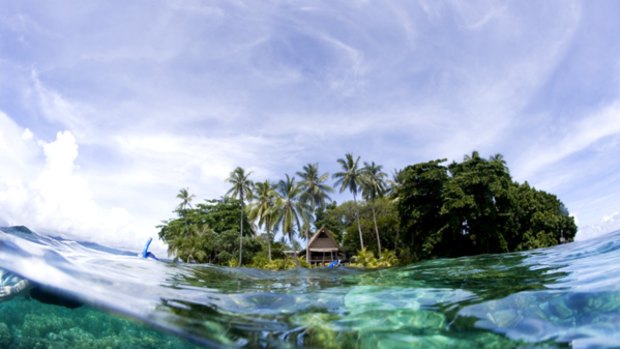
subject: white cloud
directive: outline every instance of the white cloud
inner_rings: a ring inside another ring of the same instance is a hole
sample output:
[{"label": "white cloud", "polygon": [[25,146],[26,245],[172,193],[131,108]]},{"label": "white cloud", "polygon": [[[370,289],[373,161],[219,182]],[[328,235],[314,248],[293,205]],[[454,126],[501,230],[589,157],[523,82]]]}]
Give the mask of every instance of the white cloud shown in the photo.
[{"label": "white cloud", "polygon": [[[79,152],[75,137],[68,131],[59,132],[54,140],[50,142],[39,140],[27,129],[22,129],[4,114],[0,114],[0,160],[3,164],[0,174],[0,210],[3,214],[2,220],[8,225],[24,225],[40,231],[122,247],[139,249],[141,243],[153,232],[153,228],[141,226],[125,209],[118,207],[102,207],[97,203],[92,194],[89,182],[75,165]],[[162,244],[155,244],[154,249],[163,252]]]},{"label": "white cloud", "polygon": [[620,213],[616,212],[612,212],[614,213],[604,216],[603,217],[603,222],[608,223],[612,222],[618,219],[620,219]]},{"label": "white cloud", "polygon": [[576,240],[586,240],[600,236],[615,231],[620,230],[620,212],[614,212],[607,215],[603,216],[599,222],[591,225],[580,227],[579,232],[576,237]]},{"label": "white cloud", "polygon": [[32,140],[34,136],[32,132],[27,128],[26,128],[22,134],[22,139],[26,141],[28,141]]}]

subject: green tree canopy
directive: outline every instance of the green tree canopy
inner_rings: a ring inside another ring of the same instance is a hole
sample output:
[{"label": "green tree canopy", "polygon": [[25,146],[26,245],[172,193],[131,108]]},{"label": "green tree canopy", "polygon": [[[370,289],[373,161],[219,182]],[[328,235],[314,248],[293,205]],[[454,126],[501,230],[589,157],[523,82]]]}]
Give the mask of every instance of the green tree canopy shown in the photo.
[{"label": "green tree canopy", "polygon": [[[171,219],[162,223],[159,227],[159,237],[168,244],[169,253],[182,260],[188,262],[210,263],[226,265],[231,261],[235,259],[235,255],[238,251],[239,241],[238,228],[241,206],[237,199],[226,198],[221,200],[210,200],[204,203],[197,204],[195,208],[185,210],[184,217]],[[249,261],[260,248],[260,244],[253,239],[254,232],[251,228],[247,215],[243,214],[244,224],[248,227],[243,241],[247,245],[243,252],[243,259]]]},{"label": "green tree canopy", "polygon": [[572,241],[576,232],[576,226],[562,203],[553,195],[531,188],[527,183],[523,185],[513,182],[503,157],[499,154],[484,160],[476,151],[461,162],[453,162],[448,166],[442,165],[446,160],[437,160],[405,167],[399,174],[395,194],[401,225],[401,239],[414,259],[419,259],[512,251],[557,244],[561,240]]}]

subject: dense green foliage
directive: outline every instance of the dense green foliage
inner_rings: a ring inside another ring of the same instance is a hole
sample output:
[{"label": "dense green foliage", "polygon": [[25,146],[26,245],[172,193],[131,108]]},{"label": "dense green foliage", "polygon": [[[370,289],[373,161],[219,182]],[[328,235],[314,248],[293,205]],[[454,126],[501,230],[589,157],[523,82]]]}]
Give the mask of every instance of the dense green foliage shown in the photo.
[{"label": "dense green foliage", "polygon": [[[183,188],[176,197],[181,200],[176,210],[178,217],[165,222],[160,228],[159,237],[167,242],[171,253],[184,261],[206,262],[233,266],[245,264],[260,268],[275,269],[287,268],[293,262],[299,267],[303,262],[296,257],[300,248],[298,239],[309,241],[312,231],[324,226],[333,233],[347,257],[358,255],[358,260],[381,260],[383,249],[396,252],[401,263],[430,258],[516,251],[555,245],[563,241],[572,241],[577,230],[574,220],[556,196],[513,181],[507,166],[500,154],[484,160],[474,151],[462,161],[446,164],[446,160],[435,160],[408,166],[394,175],[394,180],[388,181],[382,167],[372,162],[359,166],[360,158],[348,153],[337,161],[342,171],[333,174],[334,184],[341,192],[350,191],[354,199],[338,205],[327,195],[334,190],[326,182],[330,174],[320,172],[317,164],[309,164],[296,173],[300,179],[287,175],[278,182],[265,181],[255,183],[249,178],[251,173],[238,166],[227,180],[232,185],[225,199],[192,206],[193,195]],[[286,237],[290,246],[273,242],[276,232]],[[293,259],[285,259],[284,249],[294,252]],[[266,234],[254,237],[255,228],[261,228]]]},{"label": "dense green foliage", "polygon": [[[237,258],[239,251],[239,218],[241,214],[241,205],[239,200],[227,198],[220,200],[212,200],[196,205],[196,208],[177,209],[178,217],[167,221],[160,225],[159,237],[168,243],[169,249],[176,257],[182,260],[203,263],[207,262],[226,265],[233,259],[238,262]],[[246,228],[244,232],[244,240],[243,259],[249,261],[257,251],[261,250],[261,245],[259,240],[252,238],[254,234],[246,214],[244,212],[243,217]]]},{"label": "dense green foliage", "polygon": [[[377,251],[379,247],[375,235],[375,222],[376,222],[382,247],[391,250],[395,250],[400,225],[398,213],[395,206],[389,198],[381,198],[371,202],[366,201],[359,205],[359,211],[360,225],[366,244],[366,248],[371,251]],[[333,203],[327,206],[325,210],[320,210],[317,216],[316,225],[319,227],[324,226],[332,232],[337,240],[341,242],[343,250],[349,255],[355,254],[361,247],[356,221],[356,210],[353,201],[348,201],[340,205]]]},{"label": "dense green foliage", "polygon": [[487,160],[482,158],[475,152],[470,156],[466,156],[463,162],[443,166],[444,160],[437,160],[406,167],[399,175],[395,193],[401,225],[401,237],[404,252],[416,259],[514,251],[554,245],[565,239],[571,242],[576,232],[576,225],[561,202],[553,195],[531,188],[527,183],[521,184],[514,182],[502,157],[497,155]]},{"label": "dense green foliage", "polygon": [[277,258],[270,260],[266,259],[264,254],[260,254],[255,255],[250,266],[256,268],[270,270],[285,270],[292,269],[296,268],[300,266],[306,268],[311,268],[310,264],[303,260],[299,260],[300,265],[298,266],[296,261],[290,257]]},{"label": "dense green foliage", "polygon": [[373,252],[363,249],[358,252],[358,254],[352,257],[352,261],[350,264],[351,267],[364,268],[388,268],[394,266],[396,266],[399,262],[395,252],[387,250],[384,250],[381,257],[377,258],[375,257]]}]

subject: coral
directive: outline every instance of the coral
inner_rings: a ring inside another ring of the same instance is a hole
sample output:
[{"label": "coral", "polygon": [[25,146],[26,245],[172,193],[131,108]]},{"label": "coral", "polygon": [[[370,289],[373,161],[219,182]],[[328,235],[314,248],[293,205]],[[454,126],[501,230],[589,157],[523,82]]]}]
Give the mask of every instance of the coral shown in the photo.
[{"label": "coral", "polygon": [[0,348],[7,348],[9,347],[12,340],[12,337],[9,329],[6,323],[2,322],[0,322]]},{"label": "coral", "polygon": [[39,337],[45,337],[52,333],[56,333],[65,328],[69,328],[74,327],[74,323],[72,319],[65,317],[61,317],[54,314],[27,314],[24,319],[23,328],[23,332]]},{"label": "coral", "polygon": [[62,349],[66,348],[87,349],[170,349],[174,348],[187,349],[198,347],[177,337],[150,329],[137,322],[129,320],[87,307],[82,307],[78,309],[69,309],[57,306],[44,304],[34,301],[24,299],[20,300],[16,299],[3,303],[1,308],[2,320],[13,319],[8,323],[0,322],[0,349],[6,348],[17,349]]}]

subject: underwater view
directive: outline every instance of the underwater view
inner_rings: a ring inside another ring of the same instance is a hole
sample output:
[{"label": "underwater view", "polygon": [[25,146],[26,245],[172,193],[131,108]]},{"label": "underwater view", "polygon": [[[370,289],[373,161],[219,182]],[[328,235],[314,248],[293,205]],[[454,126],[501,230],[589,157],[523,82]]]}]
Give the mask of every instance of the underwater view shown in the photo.
[{"label": "underwater view", "polygon": [[432,260],[397,268],[364,271],[347,267],[271,271],[137,259],[136,253],[36,234],[23,227],[1,228],[0,237],[0,266],[5,274],[3,281],[25,278],[34,286],[31,291],[0,302],[0,348],[184,348],[209,347],[330,348],[610,348],[620,346],[620,231],[595,239],[526,252]]}]

